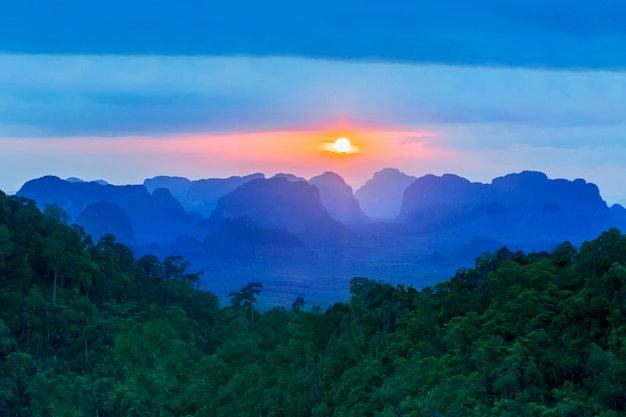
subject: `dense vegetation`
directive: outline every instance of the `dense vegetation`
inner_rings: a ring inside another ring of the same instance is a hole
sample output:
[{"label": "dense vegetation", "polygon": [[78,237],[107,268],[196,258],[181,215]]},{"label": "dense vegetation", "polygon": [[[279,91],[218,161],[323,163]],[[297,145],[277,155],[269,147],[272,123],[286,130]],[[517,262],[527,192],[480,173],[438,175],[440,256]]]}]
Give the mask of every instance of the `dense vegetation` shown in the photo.
[{"label": "dense vegetation", "polygon": [[300,297],[289,308],[277,307],[261,313],[253,308],[263,286],[254,282],[231,295],[231,305],[221,309],[215,296],[200,289],[200,275],[188,272],[188,262],[175,256],[162,261],[150,255],[137,259],[109,234],[95,243],[78,228],[63,225],[63,213],[52,206],[41,213],[32,200],[0,194],[0,416],[358,416],[618,416],[626,412],[626,267],[626,237],[613,228],[577,250],[566,242],[551,253],[513,253],[504,248],[478,258],[473,269],[461,270],[450,281],[422,290],[356,278],[351,281],[351,299],[326,309],[308,308]]}]

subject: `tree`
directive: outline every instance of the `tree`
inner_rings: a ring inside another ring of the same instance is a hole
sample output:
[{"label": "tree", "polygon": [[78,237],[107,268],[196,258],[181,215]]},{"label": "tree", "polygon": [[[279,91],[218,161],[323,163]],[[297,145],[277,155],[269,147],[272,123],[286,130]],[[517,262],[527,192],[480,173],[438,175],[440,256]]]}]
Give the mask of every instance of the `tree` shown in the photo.
[{"label": "tree", "polygon": [[257,301],[256,296],[260,295],[262,291],[263,287],[261,283],[257,282],[253,282],[244,286],[241,290],[237,292],[233,292],[229,293],[229,297],[231,297],[231,301],[233,306],[238,310],[244,309],[250,309],[251,325],[251,329],[255,328],[254,327],[254,311],[253,306]]},{"label": "tree", "polygon": [[300,309],[304,307],[305,303],[304,297],[298,296],[294,301],[292,304],[292,311],[295,312],[300,311]]},{"label": "tree", "polygon": [[[43,254],[47,269],[51,271],[53,276],[53,289],[52,302],[56,305],[57,292],[59,284],[58,282],[59,278],[64,281],[66,275],[79,275],[82,264],[81,259],[84,246],[75,230],[65,225],[69,217],[61,208],[55,205],[48,205],[44,211],[46,219],[46,226],[44,230],[43,250]],[[64,282],[61,283],[61,287],[64,288]]]},{"label": "tree", "polygon": [[188,283],[194,286],[198,286],[200,282],[200,277],[203,272],[192,273],[188,273],[187,270],[190,265],[190,261],[186,260],[181,256],[167,256],[163,262],[163,272],[166,279],[173,280],[177,280]]}]

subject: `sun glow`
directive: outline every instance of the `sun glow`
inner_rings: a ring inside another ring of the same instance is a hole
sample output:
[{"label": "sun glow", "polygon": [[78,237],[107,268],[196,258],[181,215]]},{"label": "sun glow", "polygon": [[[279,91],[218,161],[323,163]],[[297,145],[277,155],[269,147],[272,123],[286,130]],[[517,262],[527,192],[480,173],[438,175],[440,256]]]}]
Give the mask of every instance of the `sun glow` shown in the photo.
[{"label": "sun glow", "polygon": [[352,149],[352,145],[349,139],[348,139],[344,137],[339,137],[332,145],[332,150],[337,153],[347,153]]},{"label": "sun glow", "polygon": [[[16,157],[4,159],[14,162],[14,166],[0,164],[0,178],[11,178],[9,167],[23,169],[19,156],[31,151],[33,157],[28,168],[33,172],[8,189],[18,189],[20,185],[37,175],[42,176],[52,172],[61,177],[77,176],[91,178],[102,178],[113,183],[127,184],[130,180],[140,182],[147,178],[168,173],[184,176],[192,179],[215,178],[259,172],[270,174],[284,171],[303,177],[311,177],[325,171],[333,171],[344,177],[348,183],[355,186],[364,183],[375,171],[391,166],[415,175],[416,169],[438,173],[437,164],[450,164],[456,161],[467,163],[467,158],[434,147],[432,138],[437,136],[437,132],[399,130],[330,128],[314,130],[303,130],[217,133],[159,137],[111,137],[49,138],[44,141],[34,138],[0,139],[0,150]],[[109,169],[113,163],[120,167],[113,172]]]},{"label": "sun glow", "polygon": [[359,149],[352,141],[345,136],[338,136],[330,135],[327,139],[323,144],[323,150],[340,156],[345,155],[358,153]]}]

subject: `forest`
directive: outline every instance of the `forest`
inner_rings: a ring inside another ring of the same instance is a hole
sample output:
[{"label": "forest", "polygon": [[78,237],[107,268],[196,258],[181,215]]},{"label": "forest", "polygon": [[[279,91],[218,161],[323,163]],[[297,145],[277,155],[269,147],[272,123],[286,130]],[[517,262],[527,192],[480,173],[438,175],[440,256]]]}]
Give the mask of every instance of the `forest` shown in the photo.
[{"label": "forest", "polygon": [[162,259],[149,255],[137,258],[111,234],[94,241],[80,227],[67,225],[67,216],[55,205],[40,211],[33,200],[0,193],[0,415],[21,417],[86,416],[107,417],[180,416],[308,416],[321,417],[414,416],[619,416],[626,412],[626,236],[613,228],[577,248],[565,241],[551,252],[525,253],[504,249],[478,257],[473,268],[461,269],[447,281],[421,289],[357,277],[350,282],[350,298],[324,310],[299,297],[290,305],[258,311],[256,303],[264,287],[254,280],[222,301],[202,287],[202,278],[185,259],[173,256]]}]

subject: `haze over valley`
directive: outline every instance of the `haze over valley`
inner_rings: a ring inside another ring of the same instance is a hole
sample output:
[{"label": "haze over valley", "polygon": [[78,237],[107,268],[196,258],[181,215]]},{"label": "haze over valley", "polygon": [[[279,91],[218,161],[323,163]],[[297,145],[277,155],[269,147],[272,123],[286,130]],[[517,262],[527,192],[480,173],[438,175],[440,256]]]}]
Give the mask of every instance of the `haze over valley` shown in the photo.
[{"label": "haze over valley", "polygon": [[157,176],[137,185],[115,186],[102,181],[85,182],[77,178],[62,179],[51,176],[30,180],[18,191],[18,195],[36,200],[42,209],[54,203],[68,213],[68,222],[80,225],[96,240],[106,234],[114,234],[117,240],[131,247],[136,255],[155,254],[162,258],[175,254],[190,260],[193,267],[203,272],[202,279],[207,289],[226,299],[227,294],[252,281],[262,282],[265,287],[263,301],[266,306],[288,304],[300,295],[313,304],[325,306],[347,296],[347,284],[355,275],[421,288],[448,279],[458,268],[472,266],[476,257],[505,246],[514,251],[549,251],[566,240],[577,246],[609,228],[626,226],[626,210],[620,205],[607,206],[596,186],[583,180],[549,179],[544,173],[525,171],[496,178],[489,184],[474,183],[455,175],[412,177],[390,167],[376,173],[356,192],[337,174],[329,172],[306,179],[289,174],[279,174],[267,179],[262,172],[238,177],[191,180],[181,177]]}]

